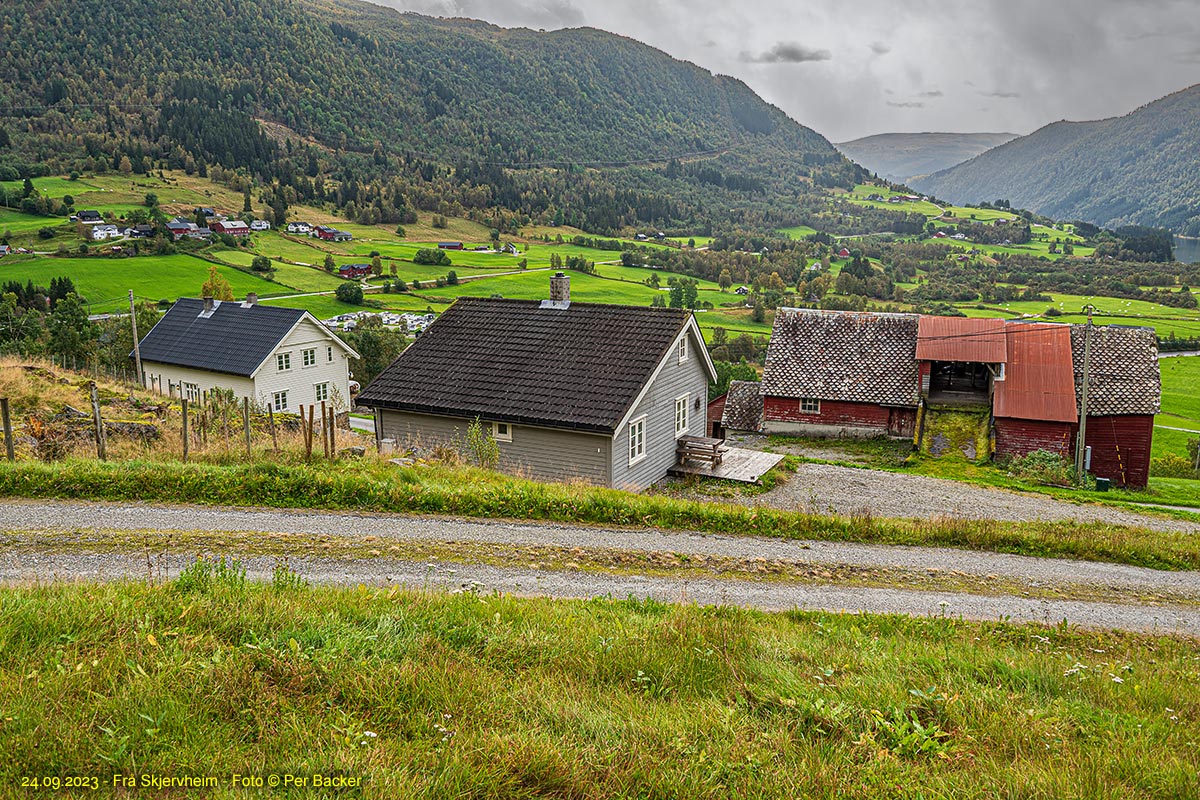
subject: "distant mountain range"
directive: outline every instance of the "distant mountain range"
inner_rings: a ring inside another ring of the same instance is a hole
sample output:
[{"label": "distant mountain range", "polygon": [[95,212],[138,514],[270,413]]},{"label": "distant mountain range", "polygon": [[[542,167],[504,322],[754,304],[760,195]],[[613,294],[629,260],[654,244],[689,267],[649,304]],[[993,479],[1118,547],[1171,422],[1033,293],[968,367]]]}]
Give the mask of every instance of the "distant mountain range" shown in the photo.
[{"label": "distant mountain range", "polygon": [[835,145],[845,156],[889,181],[909,183],[915,179],[956,166],[990,149],[1016,138],[1017,134],[1005,133],[885,133],[862,138]]},{"label": "distant mountain range", "polygon": [[1001,200],[1060,219],[1078,219],[1109,227],[1130,224],[1160,226],[1191,237],[1200,233],[1200,84],[1148,104],[1124,116],[1091,122],[1058,122],[990,150],[966,162],[910,183],[919,190],[956,203]]}]

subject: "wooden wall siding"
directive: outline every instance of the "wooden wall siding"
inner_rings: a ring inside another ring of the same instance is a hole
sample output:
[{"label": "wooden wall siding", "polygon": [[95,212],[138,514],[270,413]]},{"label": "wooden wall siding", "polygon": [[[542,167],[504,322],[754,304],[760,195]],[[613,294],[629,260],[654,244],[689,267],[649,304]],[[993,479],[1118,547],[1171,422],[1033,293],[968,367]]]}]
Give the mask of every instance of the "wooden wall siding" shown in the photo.
[{"label": "wooden wall siding", "polygon": [[1037,450],[1044,450],[1060,454],[1065,458],[1070,458],[1074,449],[1073,445],[1075,434],[1071,423],[998,418],[994,422],[995,442],[995,456],[1000,457],[1020,457]]},{"label": "wooden wall siding", "polygon": [[[501,469],[543,481],[565,482],[581,480],[598,485],[609,486],[612,439],[605,435],[514,425],[512,429],[512,442],[498,442]],[[465,440],[470,419],[427,415],[382,409],[379,413],[381,438],[393,438],[400,448],[408,447],[429,448],[440,444],[451,445]],[[489,431],[490,420],[481,420]]]},{"label": "wooden wall siding", "polygon": [[887,431],[890,417],[889,408],[873,404],[822,400],[819,414],[800,413],[800,400],[791,398],[767,397],[764,400],[764,417],[767,422],[792,422],[816,425],[870,428],[877,429],[883,434]]},{"label": "wooden wall siding", "polygon": [[[628,425],[614,434],[612,450],[612,487],[617,488],[641,490],[664,478],[677,461],[674,422],[674,401],[685,393],[689,395],[688,434],[702,436],[707,435],[707,389],[709,381],[699,350],[705,344],[692,335],[689,327],[682,335],[690,336],[688,359],[680,365],[674,345],[664,358],[663,366],[644,397],[629,418],[646,415],[646,457],[631,467],[628,458]],[[696,407],[697,398],[701,404]]]},{"label": "wooden wall siding", "polygon": [[715,438],[724,438],[720,423],[722,418],[728,395],[723,394],[708,403],[707,408],[707,433],[704,435]]},{"label": "wooden wall siding", "polygon": [[1088,417],[1086,445],[1092,447],[1091,474],[1112,479],[1115,485],[1143,488],[1148,484],[1154,418],[1150,415]]}]

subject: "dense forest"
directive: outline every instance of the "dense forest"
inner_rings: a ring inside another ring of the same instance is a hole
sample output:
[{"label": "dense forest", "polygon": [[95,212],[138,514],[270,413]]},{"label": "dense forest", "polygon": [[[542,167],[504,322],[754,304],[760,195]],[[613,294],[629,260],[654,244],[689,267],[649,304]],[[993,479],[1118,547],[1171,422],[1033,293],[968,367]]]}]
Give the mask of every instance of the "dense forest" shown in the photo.
[{"label": "dense forest", "polygon": [[559,221],[604,233],[638,223],[703,229],[717,222],[767,226],[802,222],[807,198],[820,187],[850,186],[864,175],[820,136],[766,103],[740,81],[710,73],[632,40],[590,29],[543,32],[502,28],[469,20],[440,20],[345,0],[218,0],[197,6],[135,0],[124,3],[17,0],[7,4],[0,30],[7,51],[0,65],[0,178],[123,169],[138,173],[163,165],[205,173],[215,165],[270,188],[272,206],[313,199],[332,202],[356,219],[401,223],[411,208],[502,209],[529,220]]},{"label": "dense forest", "polygon": [[1200,84],[1149,104],[1125,116],[1093,122],[1058,122],[1012,141],[957,166],[913,182],[917,189],[960,204],[1003,197],[1015,205],[1060,219],[1081,219],[1107,227],[1134,224],[1167,228],[1184,235],[1200,236],[1200,130],[1195,123],[1200,114]]}]

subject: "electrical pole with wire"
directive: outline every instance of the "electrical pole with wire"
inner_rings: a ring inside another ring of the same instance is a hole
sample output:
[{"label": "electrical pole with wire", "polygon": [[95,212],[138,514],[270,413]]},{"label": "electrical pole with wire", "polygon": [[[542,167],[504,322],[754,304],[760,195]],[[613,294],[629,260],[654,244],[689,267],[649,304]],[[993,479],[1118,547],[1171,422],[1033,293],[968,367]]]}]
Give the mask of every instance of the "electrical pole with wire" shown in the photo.
[{"label": "electrical pole with wire", "polygon": [[1093,322],[1092,315],[1095,308],[1089,303],[1083,308],[1087,313],[1087,320],[1085,328],[1084,355],[1081,394],[1079,427],[1076,451],[1075,467],[1076,479],[1081,481],[1084,474],[1084,469],[1086,445],[1086,433],[1088,409],[1090,369],[1090,354]]},{"label": "electrical pole with wire", "polygon": [[140,354],[140,346],[136,318],[136,310],[133,290],[129,290],[130,315],[133,341],[133,350],[135,359],[136,379],[139,388],[144,388],[144,383],[142,369],[142,364]]}]

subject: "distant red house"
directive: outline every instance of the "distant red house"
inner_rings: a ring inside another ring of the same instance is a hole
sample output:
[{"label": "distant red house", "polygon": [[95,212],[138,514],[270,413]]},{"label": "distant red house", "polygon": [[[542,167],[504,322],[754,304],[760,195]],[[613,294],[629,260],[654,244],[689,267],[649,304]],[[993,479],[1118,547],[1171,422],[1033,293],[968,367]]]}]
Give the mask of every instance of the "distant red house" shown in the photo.
[{"label": "distant red house", "polygon": [[[963,451],[970,459],[1019,456],[1042,449],[1073,459],[1079,427],[1086,326],[929,316],[783,309],[777,313],[762,382],[764,431],[775,433],[911,438],[941,452],[947,450],[944,433],[932,426],[942,413],[977,418],[988,453],[977,452],[978,439],[970,438]],[[1121,485],[1144,487],[1148,480],[1154,414],[1159,411],[1160,387],[1156,338],[1153,329],[1096,325],[1091,332],[1086,442],[1091,472]]]},{"label": "distant red house", "polygon": [[464,243],[455,241],[457,242],[438,242],[438,248],[442,250],[447,250],[460,251],[464,249]]},{"label": "distant red house", "polygon": [[228,220],[210,223],[210,228],[213,232],[238,237],[250,236],[251,231],[247,223],[239,220]]},{"label": "distant red house", "polygon": [[368,264],[347,264],[339,268],[338,276],[343,279],[358,280],[371,274],[371,266]]},{"label": "distant red house", "polygon": [[849,250],[845,248],[840,249],[837,254],[839,258],[845,258],[850,257],[851,254]]},{"label": "distant red house", "polygon": [[317,226],[313,229],[317,237],[323,240],[336,242],[352,240],[352,235],[348,232],[343,231],[327,226]]}]

